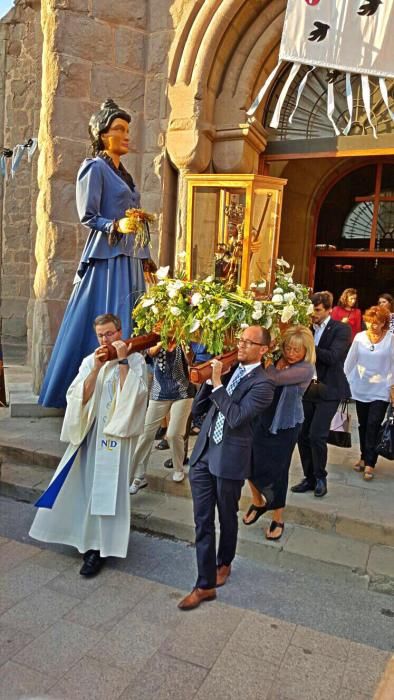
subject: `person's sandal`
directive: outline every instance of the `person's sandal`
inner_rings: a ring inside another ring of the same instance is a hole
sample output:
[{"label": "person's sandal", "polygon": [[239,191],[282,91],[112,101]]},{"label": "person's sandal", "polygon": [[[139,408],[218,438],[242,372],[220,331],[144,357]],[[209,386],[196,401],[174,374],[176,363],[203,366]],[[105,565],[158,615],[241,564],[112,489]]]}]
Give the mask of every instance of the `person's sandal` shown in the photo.
[{"label": "person's sandal", "polygon": [[[276,541],[280,540],[283,534],[284,529],[285,525],[284,523],[280,523],[276,521],[273,520],[270,525],[269,529],[265,536],[268,541]],[[268,533],[274,532],[273,531],[278,528],[282,529],[281,530],[281,534],[280,532],[279,536],[274,537],[270,537],[269,538]]]},{"label": "person's sandal", "polygon": [[[246,514],[242,519],[245,525],[251,525],[255,523],[268,509],[268,503],[266,503],[262,506],[256,506],[255,504],[251,504]],[[252,520],[248,521],[244,519],[253,514],[251,513],[255,513],[255,514]]]},{"label": "person's sandal", "polygon": [[359,460],[358,463],[357,461],[353,467],[353,470],[359,473],[364,472],[365,468],[365,464],[361,463],[363,462],[363,460]]},{"label": "person's sandal", "polygon": [[374,470],[372,467],[366,466],[364,472],[364,480],[369,481],[373,479],[374,477]]}]

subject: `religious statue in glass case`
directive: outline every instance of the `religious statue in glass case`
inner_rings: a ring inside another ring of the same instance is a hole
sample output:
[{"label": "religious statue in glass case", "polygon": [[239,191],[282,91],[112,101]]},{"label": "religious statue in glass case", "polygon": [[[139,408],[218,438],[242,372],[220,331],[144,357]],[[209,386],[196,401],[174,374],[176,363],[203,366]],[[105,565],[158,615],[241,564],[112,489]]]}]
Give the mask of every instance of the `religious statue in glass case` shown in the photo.
[{"label": "religious statue in glass case", "polygon": [[283,190],[286,180],[256,175],[188,175],[187,245],[187,274],[190,279],[206,277],[210,275],[225,282],[231,287],[241,286],[245,290],[252,284],[265,280],[269,291],[278,249],[280,220]]}]

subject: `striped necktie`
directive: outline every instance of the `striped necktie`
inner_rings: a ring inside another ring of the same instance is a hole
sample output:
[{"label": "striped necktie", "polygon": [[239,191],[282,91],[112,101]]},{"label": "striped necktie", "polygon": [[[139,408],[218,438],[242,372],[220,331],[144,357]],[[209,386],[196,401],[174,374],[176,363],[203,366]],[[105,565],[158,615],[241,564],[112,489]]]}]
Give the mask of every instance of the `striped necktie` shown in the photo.
[{"label": "striped necktie", "polygon": [[[215,426],[213,434],[213,440],[215,444],[219,444],[222,441],[224,428],[225,417],[220,411],[217,417]],[[228,385],[226,388],[228,395],[231,396],[235,389],[246,373],[245,367],[239,366],[235,372]]]}]

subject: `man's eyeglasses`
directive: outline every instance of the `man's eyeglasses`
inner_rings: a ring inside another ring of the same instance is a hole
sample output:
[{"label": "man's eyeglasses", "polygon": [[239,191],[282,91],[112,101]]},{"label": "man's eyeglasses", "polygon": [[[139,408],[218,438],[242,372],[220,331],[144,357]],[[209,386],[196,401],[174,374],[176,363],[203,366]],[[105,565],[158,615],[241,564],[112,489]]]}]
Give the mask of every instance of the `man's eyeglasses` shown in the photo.
[{"label": "man's eyeglasses", "polygon": [[119,331],[108,331],[110,332],[102,333],[97,333],[97,338],[101,340],[101,339],[105,338],[109,339],[110,338],[118,332]]},{"label": "man's eyeglasses", "polygon": [[253,345],[263,346],[264,344],[249,340],[239,339],[237,343],[237,346],[240,347],[245,347],[249,348]]}]

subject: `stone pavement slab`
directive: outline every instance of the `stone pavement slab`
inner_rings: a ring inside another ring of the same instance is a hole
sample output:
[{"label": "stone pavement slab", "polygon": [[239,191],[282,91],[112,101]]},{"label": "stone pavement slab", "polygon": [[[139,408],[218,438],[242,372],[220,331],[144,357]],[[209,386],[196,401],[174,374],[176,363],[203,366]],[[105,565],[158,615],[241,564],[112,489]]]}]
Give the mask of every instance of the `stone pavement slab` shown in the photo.
[{"label": "stone pavement slab", "polygon": [[213,668],[201,686],[196,696],[196,700],[205,700],[209,698],[241,698],[245,700],[267,700],[273,682],[276,675],[276,669],[263,657],[260,661],[249,655],[249,647],[245,646],[235,652],[226,647],[219,656]]},{"label": "stone pavement slab", "polygon": [[207,669],[180,659],[159,654],[155,654],[146,663],[137,680],[130,685],[121,696],[122,700],[163,700],[187,700],[196,697],[196,692],[207,675]]},{"label": "stone pavement slab", "polygon": [[36,547],[22,543],[9,541],[2,544],[0,543],[0,571],[4,572],[8,571],[22,562],[23,562],[37,556],[39,553]]},{"label": "stone pavement slab", "polygon": [[76,663],[55,685],[51,687],[50,694],[50,698],[58,698],[62,700],[85,700],[89,698],[96,700],[116,700],[129,685],[130,681],[130,676],[127,670],[122,670],[114,666],[110,665],[103,660],[98,660],[85,656]]},{"label": "stone pavement slab", "polygon": [[1,620],[4,624],[23,631],[35,637],[41,635],[44,630],[50,627],[58,620],[64,617],[73,608],[78,606],[79,600],[45,588],[42,588],[18,603],[2,615]]},{"label": "stone pavement slab", "polygon": [[53,682],[53,680],[45,674],[12,661],[8,661],[7,663],[0,667],[0,700],[19,700],[27,698],[46,697],[46,692]]},{"label": "stone pavement slab", "polygon": [[[36,697],[52,699],[137,700],[206,700],[237,700],[241,697],[252,700],[372,700],[391,656],[389,652],[275,617],[216,601],[205,604],[193,611],[184,612],[177,610],[177,602],[185,592],[108,566],[92,582],[89,592],[79,590],[80,596],[54,589],[53,580],[79,576],[74,556],[70,556],[70,566],[58,573],[67,555],[38,547],[33,566],[30,559],[15,565],[11,572],[19,571],[22,578],[39,568],[56,578],[48,580],[35,575],[35,587],[23,586],[24,598],[0,617],[0,700],[18,700]],[[237,585],[247,601],[247,592],[236,574],[237,566],[228,583],[220,592],[221,599]],[[322,582],[319,589],[327,606],[327,593]],[[158,541],[165,551],[175,550],[167,543]],[[41,631],[35,626],[36,616],[43,622]],[[289,603],[297,604],[288,588]],[[8,538],[0,547],[9,547],[12,540]],[[12,588],[14,578],[2,581]],[[48,611],[43,607],[46,595],[48,599]],[[263,587],[262,595],[273,593]],[[392,700],[389,695],[378,700]],[[75,612],[75,621],[69,621]]]},{"label": "stone pavement slab", "polygon": [[102,639],[103,632],[91,629],[63,620],[58,620],[53,625],[20,651],[14,658],[16,662],[52,677],[53,681],[61,677],[83,657],[88,654],[89,650]]}]

